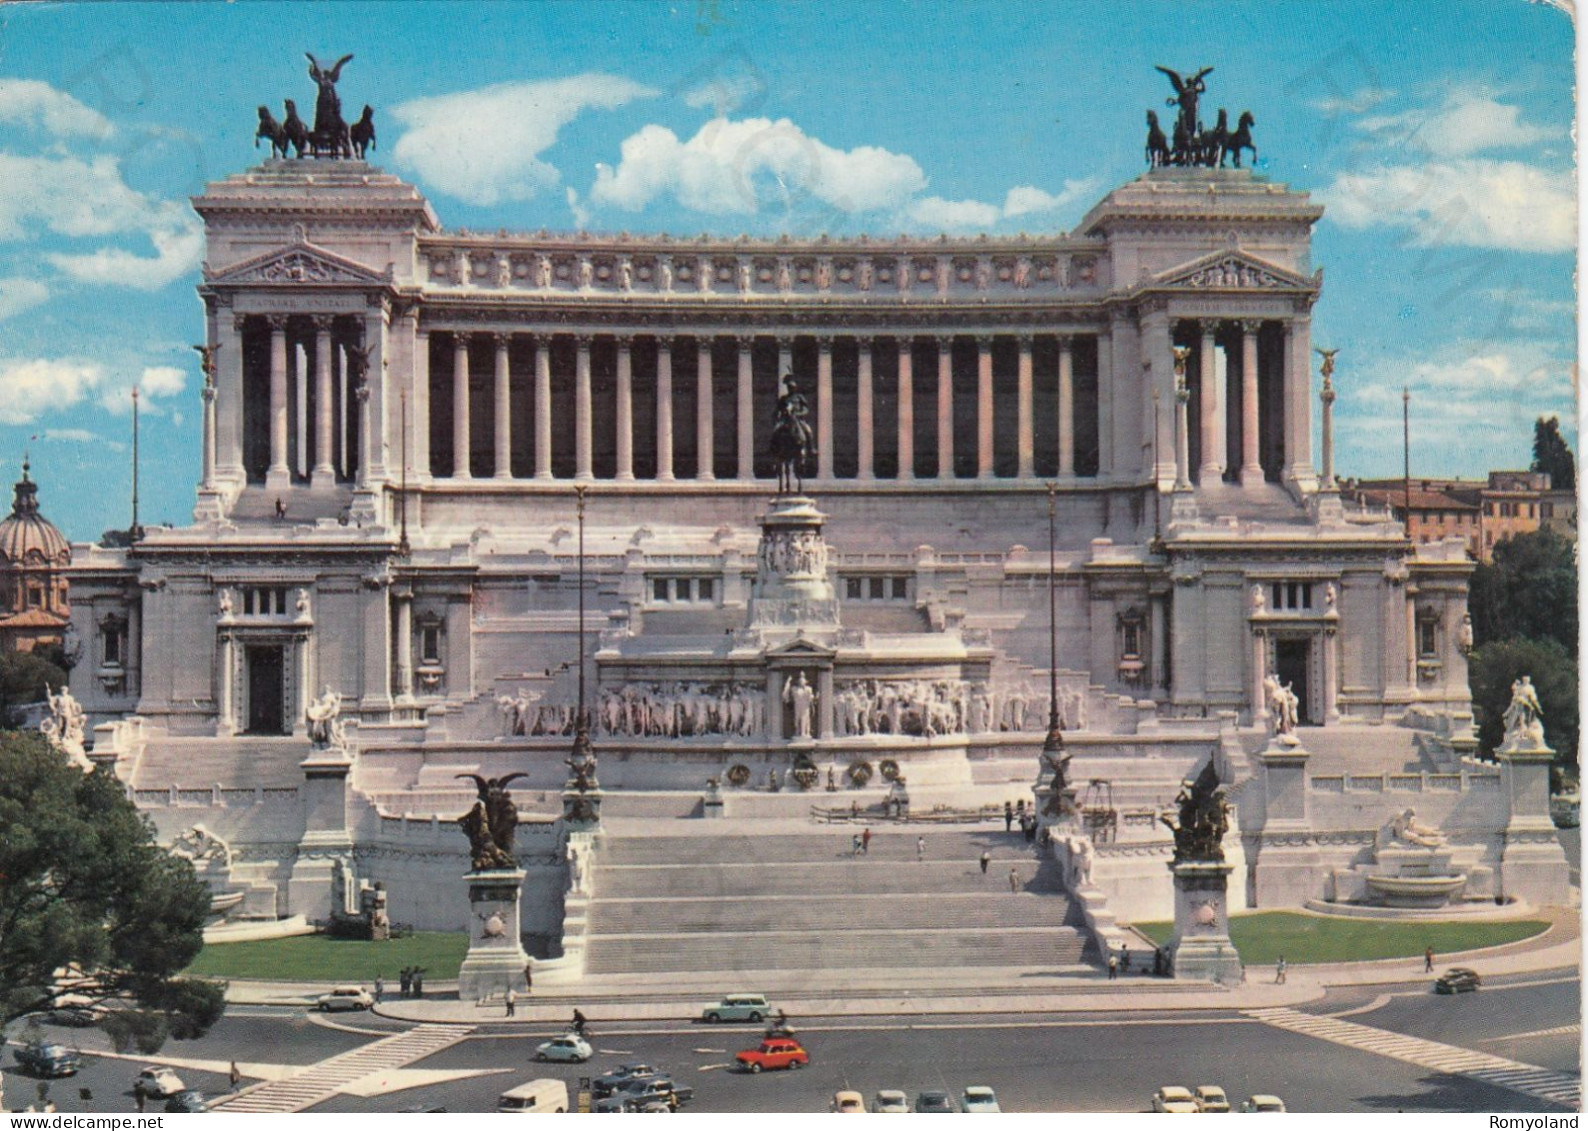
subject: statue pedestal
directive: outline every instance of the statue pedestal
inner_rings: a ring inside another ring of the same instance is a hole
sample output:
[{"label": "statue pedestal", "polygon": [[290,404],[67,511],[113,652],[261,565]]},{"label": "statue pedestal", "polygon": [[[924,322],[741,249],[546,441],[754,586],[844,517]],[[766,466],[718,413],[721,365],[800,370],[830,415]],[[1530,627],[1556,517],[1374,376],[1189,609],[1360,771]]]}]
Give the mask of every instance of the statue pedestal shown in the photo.
[{"label": "statue pedestal", "polygon": [[1509,734],[1496,752],[1508,809],[1500,866],[1500,894],[1509,898],[1520,898],[1541,906],[1568,906],[1571,898],[1568,865],[1549,811],[1549,772],[1556,753],[1543,742],[1542,734],[1523,730]]},{"label": "statue pedestal", "polygon": [[522,884],[526,873],[518,868],[469,873],[463,878],[469,887],[470,909],[470,946],[458,975],[459,1000],[476,1001],[492,996],[505,994],[508,989],[523,991],[524,970],[529,961],[520,938],[520,905]]},{"label": "statue pedestal", "polygon": [[1242,979],[1242,962],[1229,937],[1227,913],[1227,883],[1234,866],[1215,861],[1185,861],[1169,865],[1174,879],[1175,905],[1175,929],[1169,945],[1175,978],[1237,983]]},{"label": "statue pedestal", "polygon": [[600,825],[600,809],[604,793],[598,786],[582,791],[567,787],[562,794],[563,808],[562,820],[569,829],[583,830],[593,829]]},{"label": "statue pedestal", "polygon": [[801,495],[777,495],[759,520],[762,530],[758,551],[757,570],[749,603],[748,627],[764,636],[768,635],[793,637],[800,628],[836,630],[839,624],[839,604],[828,577],[828,554],[822,532],[825,515],[817,509],[814,499]]}]

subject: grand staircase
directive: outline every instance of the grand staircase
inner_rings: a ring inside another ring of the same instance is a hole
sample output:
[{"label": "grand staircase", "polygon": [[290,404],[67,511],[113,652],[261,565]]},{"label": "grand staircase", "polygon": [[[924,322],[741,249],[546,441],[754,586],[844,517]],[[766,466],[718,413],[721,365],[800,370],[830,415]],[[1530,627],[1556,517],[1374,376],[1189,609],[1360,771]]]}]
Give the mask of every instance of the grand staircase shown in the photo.
[{"label": "grand staircase", "polygon": [[[970,830],[912,827],[875,830],[868,854],[852,856],[850,839],[858,826],[795,832],[735,831],[724,821],[721,832],[682,836],[606,831],[595,861],[586,932],[586,970],[588,974],[738,972],[1003,967],[1054,969],[1079,966],[1085,940],[1051,862],[1042,863],[1021,836],[990,825]],[[917,861],[916,835],[926,839],[925,860]],[[984,850],[993,857],[985,876],[978,862]],[[1019,891],[1010,892],[1010,868],[1016,869]]]}]

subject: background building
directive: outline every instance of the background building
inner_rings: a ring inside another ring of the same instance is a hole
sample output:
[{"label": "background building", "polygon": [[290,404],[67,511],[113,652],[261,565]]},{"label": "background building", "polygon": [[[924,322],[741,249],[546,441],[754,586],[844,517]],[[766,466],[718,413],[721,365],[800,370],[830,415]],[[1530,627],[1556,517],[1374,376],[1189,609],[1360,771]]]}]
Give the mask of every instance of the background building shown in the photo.
[{"label": "background building", "polygon": [[70,621],[69,585],[67,571],[72,559],[71,550],[63,534],[39,512],[37,485],[30,480],[28,463],[24,461],[21,480],[15,484],[12,512],[0,522],[0,651],[32,651],[43,645],[62,644]]}]

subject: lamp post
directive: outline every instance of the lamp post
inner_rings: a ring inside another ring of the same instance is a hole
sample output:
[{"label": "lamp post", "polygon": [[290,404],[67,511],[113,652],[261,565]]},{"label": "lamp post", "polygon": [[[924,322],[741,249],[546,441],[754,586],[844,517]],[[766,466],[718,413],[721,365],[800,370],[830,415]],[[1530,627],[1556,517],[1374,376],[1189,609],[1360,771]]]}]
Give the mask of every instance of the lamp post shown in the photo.
[{"label": "lamp post", "polygon": [[585,653],[585,515],[587,486],[576,484],[578,544],[577,542],[578,611],[577,706],[572,754],[574,761],[588,762],[594,754],[589,732],[586,698]]}]

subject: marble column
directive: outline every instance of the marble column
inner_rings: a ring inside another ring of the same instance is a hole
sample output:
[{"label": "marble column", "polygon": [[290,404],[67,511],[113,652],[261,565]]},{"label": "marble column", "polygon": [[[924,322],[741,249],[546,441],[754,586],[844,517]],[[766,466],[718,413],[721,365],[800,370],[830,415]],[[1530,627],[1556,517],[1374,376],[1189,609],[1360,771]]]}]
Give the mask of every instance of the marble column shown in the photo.
[{"label": "marble column", "polygon": [[622,481],[634,480],[633,465],[633,423],[632,336],[624,334],[616,337],[616,403],[617,421],[616,454],[617,463],[616,479]]},{"label": "marble column", "polygon": [[[216,360],[217,420],[217,469],[220,477],[241,487],[246,477],[243,462],[243,434],[245,423],[243,400],[244,351],[244,330],[248,316],[233,313],[229,318],[221,311],[216,318],[216,329],[220,345]],[[257,426],[256,422],[248,421],[250,425]]]},{"label": "marble column", "polygon": [[656,479],[663,481],[674,480],[673,456],[672,371],[672,343],[669,337],[657,337],[656,382],[656,454],[657,466]]},{"label": "marble column", "polygon": [[1261,323],[1256,320],[1242,320],[1240,324],[1242,335],[1242,462],[1240,472],[1240,484],[1244,487],[1260,486],[1265,480],[1260,462],[1259,431],[1258,334]]},{"label": "marble column", "polygon": [[1296,486],[1303,492],[1311,492],[1317,488],[1317,473],[1312,465],[1311,438],[1310,358],[1312,353],[1309,316],[1299,315],[1285,322],[1285,344],[1286,372],[1284,388],[1285,481]]},{"label": "marble column", "polygon": [[504,333],[493,334],[495,348],[494,371],[494,436],[495,458],[494,474],[496,479],[508,479],[512,477],[511,453],[510,345],[512,335]]},{"label": "marble column", "polygon": [[468,334],[454,331],[453,402],[453,478],[458,481],[471,479],[470,454],[470,415]]},{"label": "marble column", "polygon": [[[915,337],[893,338],[899,348],[899,480],[913,480],[915,476],[915,348]],[[906,264],[899,270],[907,270],[911,266]]]},{"label": "marble column", "polygon": [[715,479],[714,466],[714,415],[712,337],[703,335],[697,338],[697,400],[696,425],[697,447],[696,480],[711,480]]},{"label": "marble column", "polygon": [[818,478],[825,481],[833,479],[834,456],[833,447],[833,403],[832,354],[834,339],[831,335],[817,336],[818,353],[817,364],[817,418]]},{"label": "marble column", "polygon": [[1166,606],[1166,596],[1161,594],[1151,594],[1149,600],[1150,628],[1152,654],[1150,664],[1151,669],[1149,685],[1155,700],[1161,699],[1168,689],[1168,635]]},{"label": "marble column", "polygon": [[1249,697],[1251,705],[1251,726],[1263,726],[1271,717],[1263,684],[1268,671],[1267,646],[1267,630],[1254,624],[1252,628],[1252,641]]},{"label": "marble column", "polygon": [[291,475],[287,460],[289,419],[288,420],[286,315],[272,315],[267,317],[270,333],[269,359],[270,461],[266,478],[266,489],[272,491],[285,489],[291,486]]},{"label": "marble column", "polygon": [[1018,336],[1017,387],[1017,421],[1018,477],[1025,480],[1035,477],[1034,459],[1032,334],[1023,333]]},{"label": "marble column", "polygon": [[1075,473],[1074,385],[1073,378],[1073,338],[1067,334],[1058,337],[1059,350],[1058,363],[1057,429],[1058,437],[1058,475],[1062,478],[1073,478]]},{"label": "marble column", "polygon": [[955,478],[954,451],[953,390],[953,335],[939,335],[936,339],[938,354],[937,407],[938,461],[937,476],[941,481]]},{"label": "marble column", "polygon": [[1331,379],[1325,375],[1320,393],[1321,411],[1321,489],[1325,491],[1334,491],[1336,487],[1334,472],[1332,410],[1336,395]]},{"label": "marble column", "polygon": [[534,411],[535,415],[535,479],[546,480],[552,479],[552,408],[550,366],[553,336],[547,333],[533,335],[535,355]]},{"label": "marble column", "polygon": [[1099,465],[1098,473],[1100,477],[1111,477],[1116,469],[1114,446],[1115,415],[1113,374],[1114,340],[1111,329],[1097,335],[1097,386]]},{"label": "marble column", "polygon": [[1215,321],[1205,319],[1200,322],[1201,333],[1198,352],[1199,372],[1199,403],[1201,446],[1201,463],[1198,474],[1201,486],[1216,485],[1224,471],[1216,439],[1223,422],[1218,396],[1216,369]]},{"label": "marble column", "polygon": [[1189,403],[1190,395],[1188,386],[1184,378],[1177,376],[1175,395],[1175,491],[1188,491],[1191,487],[1189,472]]},{"label": "marble column", "polygon": [[976,339],[978,351],[977,386],[977,477],[983,479],[992,478],[994,471],[993,448],[994,414],[992,352],[993,337],[989,335],[978,335]]},{"label": "marble column", "polygon": [[[218,736],[228,736],[236,734],[239,729],[235,708],[234,659],[235,644],[231,631],[221,630],[218,642],[219,686],[216,731]],[[128,647],[132,646],[129,638]]]},{"label": "marble column", "polygon": [[[1172,352],[1172,339],[1166,305],[1147,304],[1140,314],[1141,357],[1149,392],[1156,395],[1159,407],[1155,429],[1149,435],[1153,456],[1152,478],[1160,487],[1172,484],[1174,473],[1174,438],[1173,434],[1175,385]],[[1144,420],[1150,429],[1152,420]]]},{"label": "marble column", "polygon": [[592,335],[587,333],[576,336],[575,432],[575,479],[588,480],[592,478],[593,421],[592,414],[591,355]]},{"label": "marble column", "polygon": [[370,440],[360,451],[360,459],[366,470],[366,479],[384,483],[387,478],[386,456],[390,446],[390,425],[393,415],[388,406],[388,372],[391,353],[389,327],[391,311],[388,304],[381,302],[367,305],[363,320],[363,345],[367,353],[368,364],[363,383],[370,395]]},{"label": "marble column", "polygon": [[[414,474],[421,482],[430,480],[432,472],[430,457],[430,335],[428,329],[420,328],[415,330],[413,364],[413,385],[410,410],[410,449]],[[417,320],[417,310],[413,316]]]},{"label": "marble column", "polygon": [[[898,480],[914,480],[914,446],[913,338],[906,336],[896,338],[898,352],[897,371],[897,424]],[[906,263],[900,270],[908,271],[910,266]]]},{"label": "marble column", "polygon": [[736,338],[737,349],[736,418],[737,478],[746,481],[754,478],[753,346],[754,335],[741,335]]},{"label": "marble column", "polygon": [[412,698],[413,685],[412,650],[412,591],[404,588],[393,588],[392,593],[395,609],[396,627],[394,649],[394,691],[399,700]]},{"label": "marble column", "polygon": [[315,457],[311,481],[312,488],[330,488],[335,486],[335,469],[332,461],[334,428],[334,404],[332,374],[332,342],[331,335],[333,320],[330,316],[316,316],[313,320],[316,333],[315,340],[316,399],[315,410]]},{"label": "marble column", "polygon": [[370,400],[371,396],[371,382],[366,379],[357,386],[359,459],[356,472],[355,487],[362,492],[368,487],[371,462],[369,454],[372,441],[371,412]]},{"label": "marble column", "polygon": [[874,431],[873,340],[866,335],[857,339],[858,352],[857,373],[857,451],[858,457],[857,478],[861,480],[872,480],[875,474],[874,455]]},{"label": "marble column", "polygon": [[202,389],[203,416],[201,490],[205,492],[213,491],[215,486],[216,460],[216,389],[214,385],[206,383]]}]

